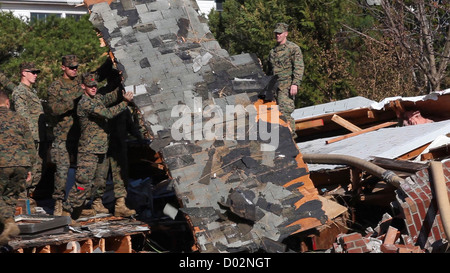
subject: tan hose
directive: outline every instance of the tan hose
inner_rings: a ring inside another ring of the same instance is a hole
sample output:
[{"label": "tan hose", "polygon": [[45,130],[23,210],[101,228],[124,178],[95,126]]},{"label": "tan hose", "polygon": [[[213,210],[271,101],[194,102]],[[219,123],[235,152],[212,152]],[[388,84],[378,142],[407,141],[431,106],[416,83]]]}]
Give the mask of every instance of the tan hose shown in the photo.
[{"label": "tan hose", "polygon": [[448,191],[444,174],[443,170],[442,163],[437,161],[431,161],[430,165],[434,189],[441,218],[444,229],[445,234],[448,241],[450,238],[450,204],[448,195]]},{"label": "tan hose", "polygon": [[362,159],[355,157],[346,155],[332,154],[303,154],[303,159],[305,163],[316,164],[337,164],[348,165],[353,166],[366,171],[391,184],[397,188],[399,188],[401,183],[403,182],[403,179],[399,177],[393,172],[380,167],[372,163]]}]

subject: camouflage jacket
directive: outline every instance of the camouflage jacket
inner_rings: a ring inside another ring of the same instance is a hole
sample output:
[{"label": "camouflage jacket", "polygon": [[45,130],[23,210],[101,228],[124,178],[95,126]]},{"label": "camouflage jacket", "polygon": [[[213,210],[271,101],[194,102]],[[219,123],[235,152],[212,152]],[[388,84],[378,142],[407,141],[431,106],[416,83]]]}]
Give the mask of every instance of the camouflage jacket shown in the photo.
[{"label": "camouflage jacket", "polygon": [[295,85],[299,86],[303,78],[304,70],[304,64],[302,52],[299,46],[292,42],[286,40],[286,44],[278,45],[270,51],[268,60],[270,66],[271,74],[278,76],[278,81],[285,84],[288,83],[288,85]]},{"label": "camouflage jacket", "polygon": [[76,114],[76,105],[82,94],[84,93],[81,87],[81,75],[72,80],[61,78],[53,82],[48,89],[48,104],[51,114],[55,118],[53,132],[55,140],[65,141],[68,137],[69,132],[74,122],[74,117]]},{"label": "camouflage jacket", "polygon": [[103,154],[107,152],[109,139],[108,128],[108,120],[111,119],[127,108],[127,102],[123,101],[113,106],[107,107],[117,102],[119,89],[104,95],[98,93],[92,98],[84,93],[79,103],[77,110],[77,114],[79,117],[81,130],[81,134],[78,147],[78,151],[88,153]]},{"label": "camouflage jacket", "polygon": [[26,121],[19,115],[15,112],[5,107],[0,107],[0,167],[32,166],[35,161],[36,151],[34,142],[31,135],[31,132]]},{"label": "camouflage jacket", "polygon": [[40,118],[43,119],[44,112],[42,104],[40,99],[37,94],[36,90],[29,87],[22,83],[20,83],[13,91],[12,95],[12,99],[14,106],[14,110],[24,118],[28,123],[34,140],[38,142],[40,141],[39,134],[39,130]]},{"label": "camouflage jacket", "polygon": [[7,92],[5,93],[10,94],[12,93],[16,85],[9,80],[9,79],[4,73],[0,72],[0,84]]}]

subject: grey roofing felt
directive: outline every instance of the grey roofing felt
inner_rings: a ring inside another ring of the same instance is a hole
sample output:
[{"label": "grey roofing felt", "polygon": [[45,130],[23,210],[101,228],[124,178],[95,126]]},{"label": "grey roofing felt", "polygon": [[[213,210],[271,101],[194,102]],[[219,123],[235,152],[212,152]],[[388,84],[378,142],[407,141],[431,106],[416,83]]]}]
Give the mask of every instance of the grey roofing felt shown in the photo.
[{"label": "grey roofing felt", "polygon": [[[290,234],[325,224],[329,220],[313,190],[301,193],[297,188],[302,188],[309,178],[306,167],[298,167],[296,159],[299,152],[291,138],[289,128],[280,126],[279,131],[280,142],[275,151],[262,151],[262,147],[267,147],[267,142],[260,139],[250,140],[248,136],[249,128],[248,115],[244,124],[236,123],[237,127],[246,130],[246,139],[207,140],[200,129],[213,119],[205,115],[205,107],[215,105],[225,110],[226,106],[249,105],[257,100],[259,91],[269,83],[256,56],[247,53],[231,56],[215,41],[204,18],[199,15],[196,1],[180,0],[115,0],[109,5],[105,2],[91,6],[91,22],[100,32],[114,55],[119,69],[123,72],[125,89],[135,91],[135,101],[142,113],[149,130],[154,137],[151,147],[162,156],[170,174],[175,192],[182,204],[181,210],[187,215],[196,231],[196,239],[201,252],[254,251],[269,246],[263,242],[275,241],[280,242]],[[202,126],[183,129],[182,133],[190,138],[175,140],[172,129],[181,118],[177,115],[173,115],[172,110],[181,105],[186,105],[189,119],[199,120]],[[288,183],[302,176],[306,178],[300,182]],[[296,202],[305,197],[306,201],[295,207]],[[217,123],[226,123],[229,119],[221,119]]]},{"label": "grey roofing felt", "polygon": [[[394,159],[413,150],[433,141],[439,136],[448,134],[450,131],[450,120],[445,121],[408,126],[385,128],[355,136],[332,143],[326,145],[326,141],[332,137],[297,143],[297,145],[303,154],[338,154],[354,156],[362,159],[369,160],[373,157],[381,157]],[[338,167],[337,165],[308,164],[309,170],[312,171],[331,169]]]}]

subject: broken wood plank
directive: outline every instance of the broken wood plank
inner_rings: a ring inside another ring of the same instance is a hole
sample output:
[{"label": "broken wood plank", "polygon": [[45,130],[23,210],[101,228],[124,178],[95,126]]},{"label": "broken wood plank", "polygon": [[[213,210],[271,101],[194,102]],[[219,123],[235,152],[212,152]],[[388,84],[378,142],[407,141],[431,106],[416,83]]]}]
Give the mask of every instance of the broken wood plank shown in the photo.
[{"label": "broken wood plank", "polygon": [[336,114],[334,114],[331,119],[331,120],[345,128],[352,132],[357,132],[362,130],[362,129],[355,125],[343,118]]},{"label": "broken wood plank", "polygon": [[296,130],[302,130],[310,128],[319,127],[324,125],[324,123],[323,119],[317,119],[313,120],[300,122],[296,122],[295,127]]},{"label": "broken wood plank", "polygon": [[358,135],[369,132],[377,130],[381,128],[383,128],[398,124],[398,122],[387,122],[371,127],[367,128],[357,132],[352,133],[338,137],[331,139],[326,141],[326,144],[334,143],[335,142],[352,137]]},{"label": "broken wood plank", "polygon": [[373,157],[371,161],[373,163],[377,165],[386,169],[393,170],[406,171],[404,172],[414,173],[428,167],[428,164],[413,162],[404,160],[400,160],[385,158],[377,157]]},{"label": "broken wood plank", "polygon": [[428,161],[433,159],[437,159],[447,157],[450,153],[448,144],[445,144],[445,145],[431,149],[430,149],[428,153],[425,153],[421,155],[421,160],[424,161]]},{"label": "broken wood plank", "polygon": [[430,144],[432,142],[430,142],[426,144],[400,156],[396,159],[404,160],[407,160],[415,158],[421,154]]}]

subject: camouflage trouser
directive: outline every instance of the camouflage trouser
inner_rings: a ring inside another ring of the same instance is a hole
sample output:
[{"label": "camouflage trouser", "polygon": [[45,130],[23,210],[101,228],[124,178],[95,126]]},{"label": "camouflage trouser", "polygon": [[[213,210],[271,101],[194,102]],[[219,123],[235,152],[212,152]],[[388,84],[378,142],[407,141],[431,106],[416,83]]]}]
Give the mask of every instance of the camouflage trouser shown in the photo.
[{"label": "camouflage trouser", "polygon": [[279,88],[275,97],[280,111],[293,131],[294,133],[295,129],[295,122],[293,118],[291,116],[292,113],[295,109],[295,104],[294,100],[290,95],[290,84],[280,83]]},{"label": "camouflage trouser", "polygon": [[70,156],[66,146],[66,141],[55,140],[52,144],[51,155],[52,161],[56,166],[56,170],[54,176],[54,191],[52,196],[54,200],[65,200],[65,192],[68,175],[69,170],[70,166]]},{"label": "camouflage trouser", "polygon": [[25,191],[25,187],[27,175],[31,168],[29,167],[0,167],[0,192],[1,196],[0,201],[0,217],[7,218],[13,217],[15,213],[15,207],[20,194]]},{"label": "camouflage trouser", "polygon": [[64,206],[64,210],[72,212],[74,208],[78,208],[83,206],[90,201],[94,194],[98,192],[104,193],[106,185],[106,181],[108,172],[108,161],[105,154],[99,154],[81,153],[79,154],[74,186],[71,189],[66,201],[63,205]]},{"label": "camouflage trouser", "polygon": [[[113,182],[114,188],[114,196],[116,199],[127,196],[127,193],[123,178],[122,177],[122,171],[117,161],[114,157],[108,157],[110,166],[111,168]],[[102,196],[103,192],[97,192],[97,196]]]},{"label": "camouflage trouser", "polygon": [[43,162],[42,159],[39,154],[39,148],[37,145],[36,156],[36,162],[33,164],[31,172],[32,174],[32,180],[27,183],[26,184],[26,190],[22,192],[21,192],[20,196],[21,198],[25,198],[29,197],[29,195],[33,193],[40,181],[42,176],[42,166]]},{"label": "camouflage trouser", "polygon": [[27,185],[27,189],[28,193],[33,193],[40,181],[42,176],[42,172],[43,162],[42,158],[40,157],[39,150],[39,145],[41,144],[38,144],[36,148],[36,161],[33,166],[32,171],[32,176],[33,174],[32,181]]}]

